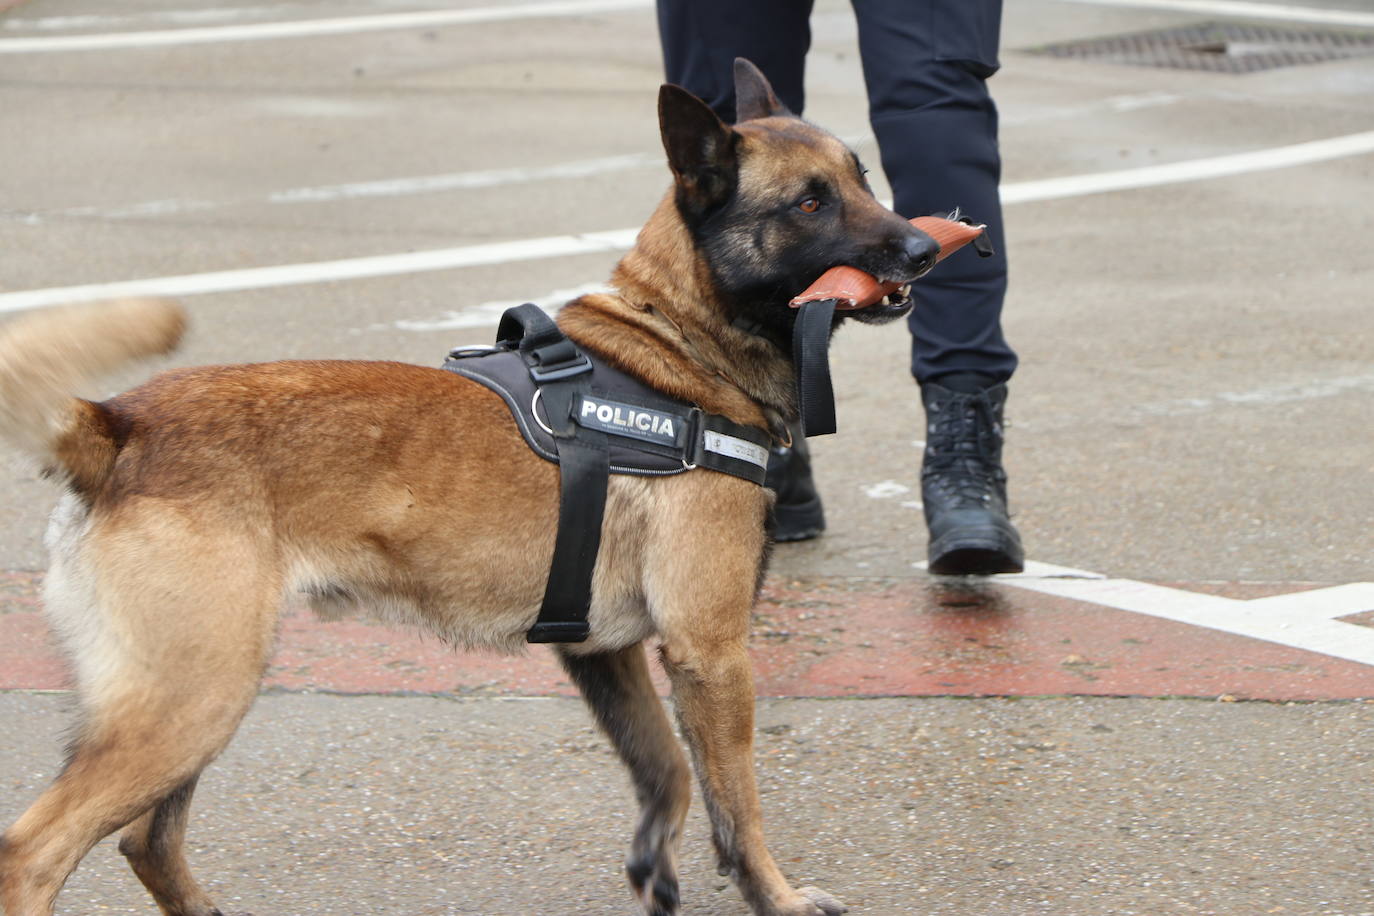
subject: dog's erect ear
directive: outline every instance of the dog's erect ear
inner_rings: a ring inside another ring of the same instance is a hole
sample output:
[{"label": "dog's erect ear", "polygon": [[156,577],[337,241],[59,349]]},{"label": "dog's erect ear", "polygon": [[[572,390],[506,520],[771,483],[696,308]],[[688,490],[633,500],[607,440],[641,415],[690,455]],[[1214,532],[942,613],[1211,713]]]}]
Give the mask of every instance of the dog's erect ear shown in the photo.
[{"label": "dog's erect ear", "polygon": [[736,101],[736,123],[758,118],[792,115],[790,111],[780,102],[764,74],[751,62],[744,58],[736,58],[734,62],[734,77]]},{"label": "dog's erect ear", "polygon": [[689,214],[702,215],[728,198],[733,191],[738,172],[736,145],[738,135],[715,114],[706,103],[681,87],[666,83],[660,88],[659,113],[662,139],[669,163],[676,179],[678,204]]}]

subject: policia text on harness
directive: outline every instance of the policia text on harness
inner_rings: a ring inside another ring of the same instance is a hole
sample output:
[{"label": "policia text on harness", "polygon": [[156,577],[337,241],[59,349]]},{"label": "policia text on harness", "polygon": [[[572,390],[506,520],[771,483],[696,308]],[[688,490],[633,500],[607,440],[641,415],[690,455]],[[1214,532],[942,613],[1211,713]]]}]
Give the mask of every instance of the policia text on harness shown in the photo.
[{"label": "policia text on harness", "polygon": [[558,527],[552,563],[538,619],[525,636],[530,643],[581,642],[587,638],[592,574],[596,561],[610,473],[662,477],[702,468],[729,474],[763,484],[771,439],[763,430],[741,425],[668,397],[578,349],[537,305],[527,304],[507,310],[499,323],[496,346],[452,350],[442,368],[478,382],[503,397],[526,442],[537,455],[560,465],[561,490]]}]

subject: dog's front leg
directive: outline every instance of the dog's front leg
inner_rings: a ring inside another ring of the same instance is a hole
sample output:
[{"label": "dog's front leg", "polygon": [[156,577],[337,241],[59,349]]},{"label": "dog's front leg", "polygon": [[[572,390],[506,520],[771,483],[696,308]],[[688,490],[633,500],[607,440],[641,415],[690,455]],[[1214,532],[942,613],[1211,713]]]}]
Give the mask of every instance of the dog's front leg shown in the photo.
[{"label": "dog's front leg", "polygon": [[812,887],[794,890],[783,876],[765,845],[760,806],[753,766],[754,690],[751,664],[742,636],[709,643],[697,638],[675,640],[667,636],[660,652],[671,681],[678,716],[694,759],[712,825],[721,874],[730,874],[753,911],[760,916],[837,916],[847,908],[832,896]]},{"label": "dog's front leg", "polygon": [[681,828],[690,802],[690,771],[649,675],[642,643],[613,652],[579,655],[560,648],[558,657],[582,693],[600,727],[610,739],[630,773],[641,808],[640,820],[626,867],[632,889],[648,916],[675,916],[679,911],[679,889],[676,865]]}]

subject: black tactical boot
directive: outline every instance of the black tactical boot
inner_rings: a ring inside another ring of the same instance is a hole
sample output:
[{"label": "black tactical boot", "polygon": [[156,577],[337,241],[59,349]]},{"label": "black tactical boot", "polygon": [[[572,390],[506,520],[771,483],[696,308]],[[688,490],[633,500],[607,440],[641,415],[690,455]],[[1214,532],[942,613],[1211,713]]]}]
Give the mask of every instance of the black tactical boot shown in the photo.
[{"label": "black tactical boot", "polygon": [[927,436],[922,472],[922,490],[925,515],[930,534],[928,550],[929,572],[942,575],[985,575],[1023,571],[1024,556],[1019,536],[1008,517],[1005,473],[1001,464],[1003,437],[1003,409],[1008,394],[1005,383],[979,388],[971,373],[940,380],[951,387],[929,382],[922,386],[922,398],[927,418]]},{"label": "black tactical boot", "polygon": [[826,526],[820,499],[812,477],[809,451],[798,423],[788,426],[794,442],[790,447],[775,446],[770,453],[764,485],[776,492],[774,511],[774,539],[779,542],[807,540],[819,536]]}]

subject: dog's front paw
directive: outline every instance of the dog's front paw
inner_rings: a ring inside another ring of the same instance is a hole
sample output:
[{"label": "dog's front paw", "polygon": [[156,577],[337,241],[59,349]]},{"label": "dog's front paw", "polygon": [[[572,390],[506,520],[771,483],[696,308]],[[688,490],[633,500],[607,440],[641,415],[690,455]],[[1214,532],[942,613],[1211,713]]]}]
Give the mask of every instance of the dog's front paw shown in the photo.
[{"label": "dog's front paw", "polygon": [[813,905],[814,909],[808,912],[806,916],[836,916],[848,912],[848,907],[832,895],[816,887],[805,887],[797,890],[804,897]]}]

